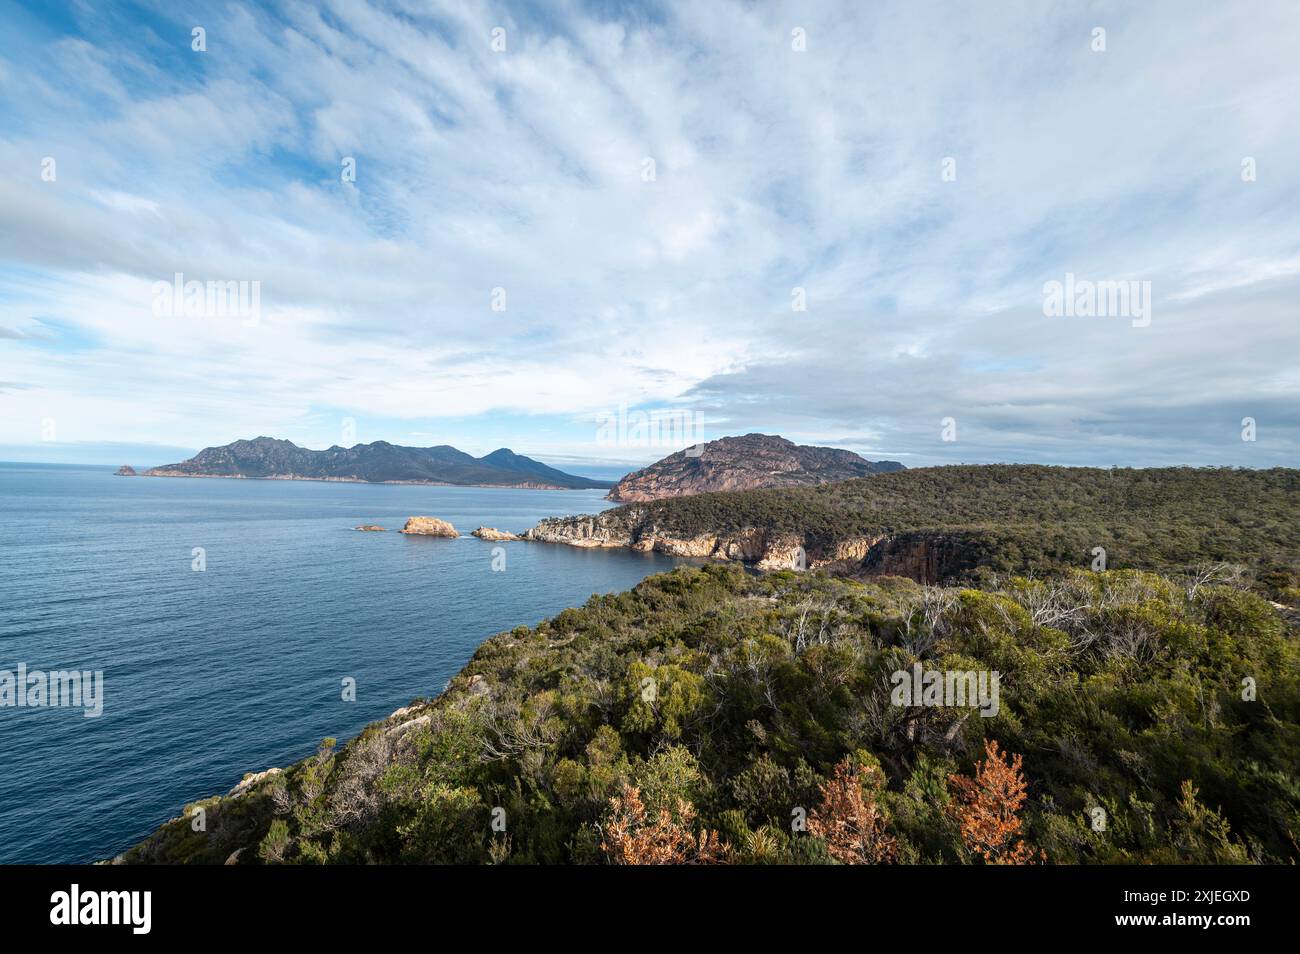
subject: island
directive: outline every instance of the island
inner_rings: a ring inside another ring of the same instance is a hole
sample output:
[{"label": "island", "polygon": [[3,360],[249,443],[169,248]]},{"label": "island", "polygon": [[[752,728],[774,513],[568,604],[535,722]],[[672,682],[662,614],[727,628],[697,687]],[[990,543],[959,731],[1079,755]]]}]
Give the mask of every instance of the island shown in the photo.
[{"label": "island", "polygon": [[345,448],[337,445],[321,451],[300,447],[291,441],[263,437],[207,448],[188,460],[146,470],[146,477],[200,477],[420,484],[557,490],[608,489],[612,482],[591,479],[563,472],[503,447],[479,459],[448,445],[429,447],[407,447],[380,441]]}]

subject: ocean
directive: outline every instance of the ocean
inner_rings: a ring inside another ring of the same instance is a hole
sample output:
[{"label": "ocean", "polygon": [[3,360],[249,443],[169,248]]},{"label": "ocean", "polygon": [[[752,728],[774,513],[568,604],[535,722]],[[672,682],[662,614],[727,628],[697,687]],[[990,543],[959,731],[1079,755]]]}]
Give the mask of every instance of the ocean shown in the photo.
[{"label": "ocean", "polygon": [[[600,491],[545,491],[286,481],[118,477],[112,468],[0,463],[0,672],[102,671],[102,715],[88,718],[84,707],[0,707],[0,863],[84,862],[113,857],[180,812],[186,802],[230,789],[245,774],[308,756],[327,735],[343,741],[415,698],[438,694],[486,637],[519,625],[532,625],[597,593],[620,591],[681,562],[661,555],[518,542],[490,543],[467,535],[480,524],[518,532],[546,516],[597,512],[608,507]],[[456,539],[409,537],[394,532],[412,514],[448,519],[466,536]],[[388,533],[356,532],[362,522],[384,525]],[[504,570],[493,570],[494,547],[504,548]],[[344,701],[346,679],[355,680],[355,701]]]}]

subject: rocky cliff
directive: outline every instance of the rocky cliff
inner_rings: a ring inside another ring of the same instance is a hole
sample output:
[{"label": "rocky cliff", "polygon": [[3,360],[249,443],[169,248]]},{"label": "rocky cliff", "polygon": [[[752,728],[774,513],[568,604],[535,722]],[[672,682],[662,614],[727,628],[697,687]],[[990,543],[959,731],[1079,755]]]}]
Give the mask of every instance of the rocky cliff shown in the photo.
[{"label": "rocky cliff", "polygon": [[723,438],[675,453],[654,464],[626,476],[612,488],[607,499],[627,503],[641,502],[714,491],[780,487],[809,486],[903,469],[903,465],[893,461],[869,461],[848,450],[799,445],[778,436],[749,434],[744,436]]},{"label": "rocky cliff", "polygon": [[619,547],[668,555],[740,562],[760,570],[823,569],[846,575],[900,575],[928,584],[956,578],[978,563],[978,540],[958,535],[934,533],[851,535],[831,540],[817,539],[808,533],[753,527],[721,532],[706,532],[687,536],[662,531],[648,514],[632,507],[594,516],[547,518],[521,535],[524,540],[590,548]]},{"label": "rocky cliff", "polygon": [[853,575],[895,574],[927,583],[967,580],[986,574],[1041,574],[1092,565],[1098,546],[1106,551],[1109,567],[1188,572],[1207,563],[1292,566],[1300,553],[1300,526],[1293,517],[1300,495],[1300,469],[1254,470],[1219,468],[1106,469],[1046,467],[1038,465],[962,465],[913,469],[814,486],[696,494],[617,507],[598,515],[541,522],[526,537],[581,546],[625,546],[665,553],[733,560],[764,568],[788,566],[802,548],[807,567],[830,566]]}]

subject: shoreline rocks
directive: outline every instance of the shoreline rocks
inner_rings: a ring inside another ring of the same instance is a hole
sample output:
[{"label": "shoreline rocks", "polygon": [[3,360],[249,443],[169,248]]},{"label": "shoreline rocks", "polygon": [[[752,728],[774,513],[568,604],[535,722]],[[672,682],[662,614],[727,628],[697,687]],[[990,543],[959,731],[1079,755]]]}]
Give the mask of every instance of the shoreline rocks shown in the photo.
[{"label": "shoreline rocks", "polygon": [[413,516],[408,518],[403,528],[400,532],[409,535],[422,535],[451,538],[456,538],[460,536],[452,524],[439,518],[426,516]]},{"label": "shoreline rocks", "polygon": [[631,547],[635,541],[629,533],[622,528],[608,525],[603,517],[583,516],[574,517],[557,517],[545,518],[522,535],[522,539],[541,542],[559,543],[580,547]]},{"label": "shoreline rocks", "polygon": [[928,585],[953,578],[974,565],[979,549],[960,535],[925,532],[890,534],[853,535],[832,541],[814,540],[801,533],[753,527],[687,536],[664,534],[643,512],[631,512],[544,519],[519,539],[585,548],[625,548],[637,551],[742,563],[760,571],[823,569],[836,574],[899,575]]},{"label": "shoreline rocks", "polygon": [[519,535],[494,528],[480,526],[472,532],[472,536],[489,541],[516,541],[521,539]]}]

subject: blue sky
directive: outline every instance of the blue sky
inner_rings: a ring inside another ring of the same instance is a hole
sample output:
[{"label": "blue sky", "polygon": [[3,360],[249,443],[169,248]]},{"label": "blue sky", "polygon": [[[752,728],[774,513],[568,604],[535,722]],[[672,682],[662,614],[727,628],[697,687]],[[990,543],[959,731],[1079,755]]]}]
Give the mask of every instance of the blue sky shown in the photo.
[{"label": "blue sky", "polygon": [[[1300,462],[1300,9],[1292,2],[1221,4],[695,3],[31,3],[0,2],[0,458],[161,464],[186,451],[265,433],[314,447],[359,441],[455,445],[478,455],[502,446],[580,471],[607,473],[650,462],[676,446],[598,440],[598,420],[621,409],[687,413],[705,439],[757,430],[918,465],[964,461],[1267,466]],[[1150,282],[1150,324],[1140,328],[1126,317],[1046,317],[1043,286],[1069,273],[1090,281]],[[158,287],[179,272],[192,281],[259,283],[257,318],[157,314]],[[1256,420],[1257,441],[1241,440],[1244,417]],[[205,30],[206,51],[191,48],[194,28]]]}]

